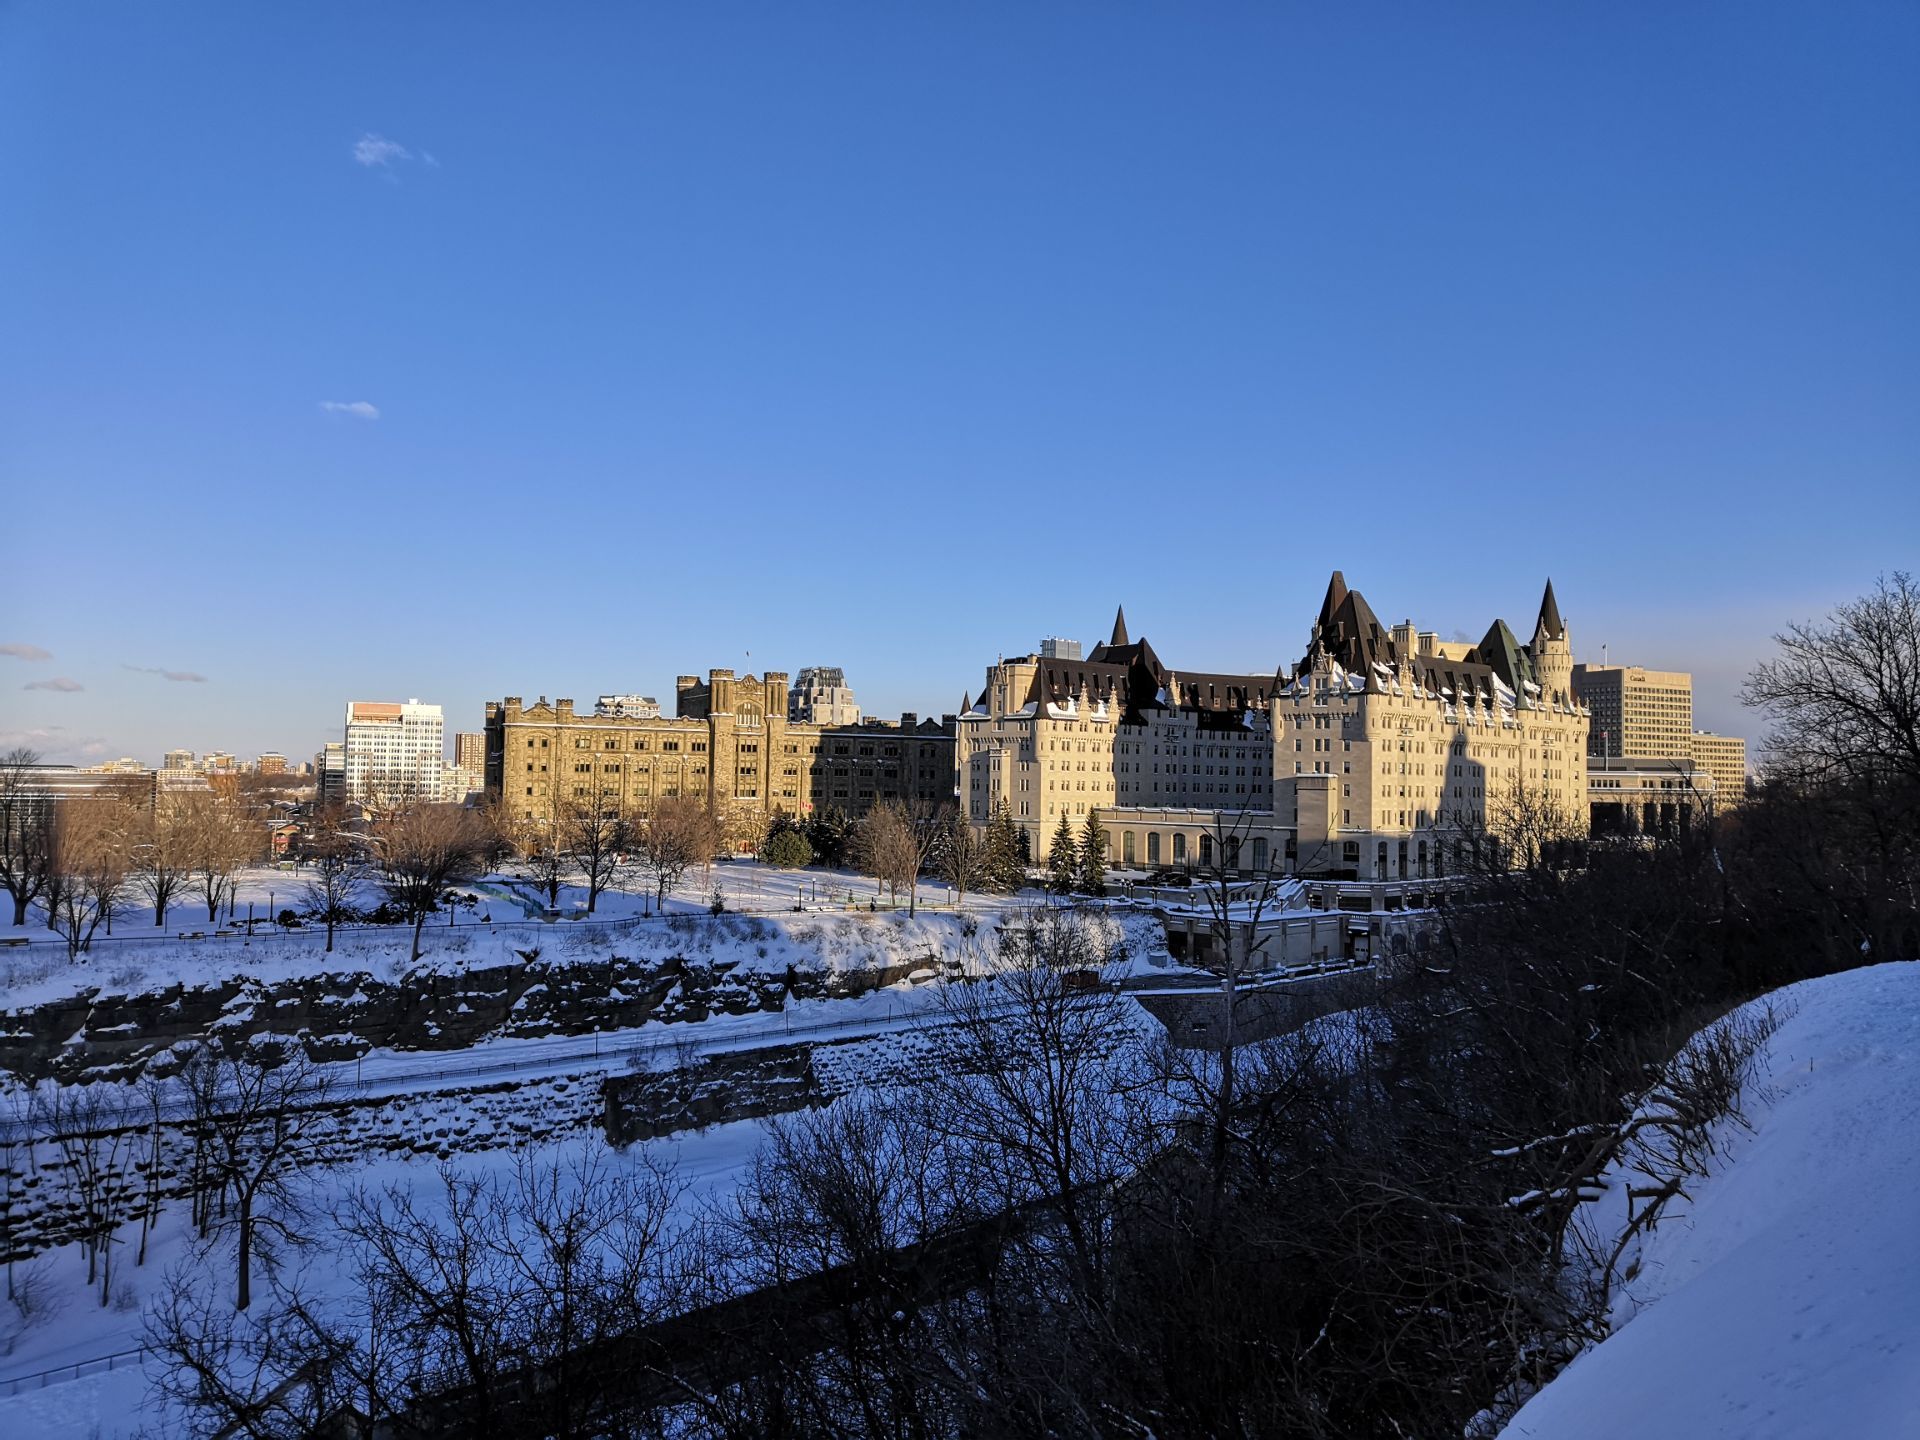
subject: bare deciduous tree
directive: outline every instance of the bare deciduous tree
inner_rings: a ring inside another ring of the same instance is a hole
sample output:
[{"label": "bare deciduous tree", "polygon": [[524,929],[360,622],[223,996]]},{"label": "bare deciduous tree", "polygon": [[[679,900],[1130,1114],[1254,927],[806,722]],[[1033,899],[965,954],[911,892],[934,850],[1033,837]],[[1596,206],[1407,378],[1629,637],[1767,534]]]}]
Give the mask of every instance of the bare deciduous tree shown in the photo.
[{"label": "bare deciduous tree", "polygon": [[911,821],[903,807],[890,802],[876,804],[859,825],[855,847],[861,869],[887,887],[889,899],[897,903],[899,888],[913,886],[920,857],[920,851]]},{"label": "bare deciduous tree", "polygon": [[304,893],[310,916],[325,924],[325,952],[332,953],[337,926],[351,921],[356,913],[353,905],[365,868],[365,854],[359,839],[335,824],[319,827],[307,842],[308,877]]},{"label": "bare deciduous tree", "polygon": [[578,797],[560,806],[558,829],[560,841],[586,880],[588,914],[595,913],[599,897],[612,881],[632,842],[632,827],[619,806],[617,794],[603,794],[599,797]]},{"label": "bare deciduous tree", "polygon": [[422,931],[427,918],[434,913],[450,884],[473,875],[492,840],[479,814],[454,805],[428,805],[396,811],[375,826],[368,837],[382,886],[390,902],[413,924],[412,960],[420,959]]},{"label": "bare deciduous tree", "polygon": [[1767,712],[1776,726],[1769,743],[1775,760],[1817,776],[1836,774],[1857,782],[1899,778],[1911,789],[1920,789],[1920,587],[1909,574],[1896,572],[1891,578],[1881,578],[1870,595],[1838,606],[1827,621],[1794,625],[1773,638],[1780,654],[1756,667],[1743,687],[1744,702]]},{"label": "bare deciduous tree", "polygon": [[208,923],[217,922],[222,905],[232,907],[239,870],[257,855],[252,830],[242,806],[232,798],[213,793],[183,795],[180,821],[187,835],[194,885],[200,899],[206,904]]},{"label": "bare deciduous tree", "polygon": [[940,874],[954,890],[957,902],[964,903],[966,896],[991,882],[994,857],[990,853],[986,832],[973,826],[962,813],[955,811],[950,816],[940,841],[936,859]]},{"label": "bare deciduous tree", "polygon": [[195,1435],[283,1440],[341,1429],[358,1437],[452,1433],[577,1439],[610,1433],[605,1419],[618,1414],[635,1359],[619,1342],[678,1297],[676,1249],[667,1225],[681,1188],[669,1171],[615,1164],[592,1152],[568,1165],[520,1158],[511,1177],[489,1183],[442,1169],[437,1195],[420,1196],[407,1187],[354,1192],[337,1212],[344,1263],[356,1278],[357,1313],[341,1317],[273,1278],[273,1302],[245,1325],[212,1301],[205,1286],[180,1275],[148,1317],[147,1340],[164,1365],[160,1387],[192,1420]]},{"label": "bare deciduous tree", "polygon": [[562,845],[558,826],[545,820],[528,817],[514,827],[514,847],[521,866],[533,883],[546,897],[549,908],[557,908],[560,890],[572,868],[572,863]]},{"label": "bare deciduous tree", "polygon": [[164,927],[168,909],[176,897],[184,891],[191,877],[194,858],[191,808],[179,794],[164,791],[157,795],[152,809],[136,829],[132,847],[135,883],[153,907],[155,927]]},{"label": "bare deciduous tree", "polygon": [[190,1109],[190,1124],[205,1139],[207,1185],[220,1204],[217,1219],[210,1206],[202,1211],[202,1234],[230,1222],[236,1242],[236,1308],[243,1311],[251,1305],[253,1261],[262,1235],[291,1242],[298,1239],[292,1182],[294,1150],[327,1092],[326,1077],[296,1042],[254,1043],[226,1054],[204,1047],[183,1066],[182,1079]]},{"label": "bare deciduous tree", "polygon": [[654,878],[657,903],[661,908],[690,865],[710,859],[718,837],[714,820],[706,806],[694,797],[674,796],[663,798],[645,822],[638,836],[645,870]]},{"label": "bare deciduous tree", "polygon": [[30,748],[16,747],[0,757],[0,887],[4,887],[14,906],[13,925],[25,925],[29,906],[47,892],[54,856],[53,806],[34,779],[40,756]]},{"label": "bare deciduous tree", "polygon": [[88,1286],[98,1285],[99,1304],[106,1307],[111,1297],[113,1251],[119,1226],[127,1217],[132,1191],[129,1174],[133,1162],[134,1134],[122,1117],[131,1099],[125,1087],[106,1082],[51,1086],[36,1091],[37,1125],[52,1139],[62,1160],[61,1176],[74,1208],[81,1212]]},{"label": "bare deciduous tree", "polygon": [[60,800],[56,808],[54,870],[57,880],[51,899],[51,924],[66,942],[70,960],[89,952],[96,933],[104,923],[110,935],[113,914],[125,896],[131,871],[132,830],[139,820],[139,811],[115,794],[103,793]]}]

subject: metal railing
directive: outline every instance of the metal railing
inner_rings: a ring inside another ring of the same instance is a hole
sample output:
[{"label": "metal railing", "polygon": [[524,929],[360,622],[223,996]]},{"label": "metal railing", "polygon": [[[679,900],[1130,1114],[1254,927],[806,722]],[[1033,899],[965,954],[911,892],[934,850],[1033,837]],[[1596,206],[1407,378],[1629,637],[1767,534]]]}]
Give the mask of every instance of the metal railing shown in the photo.
[{"label": "metal railing", "polygon": [[135,1362],[147,1352],[144,1346],[93,1357],[20,1376],[0,1377],[0,1396],[10,1397],[28,1391],[77,1380],[89,1374],[112,1373],[123,1362],[131,1360]]}]

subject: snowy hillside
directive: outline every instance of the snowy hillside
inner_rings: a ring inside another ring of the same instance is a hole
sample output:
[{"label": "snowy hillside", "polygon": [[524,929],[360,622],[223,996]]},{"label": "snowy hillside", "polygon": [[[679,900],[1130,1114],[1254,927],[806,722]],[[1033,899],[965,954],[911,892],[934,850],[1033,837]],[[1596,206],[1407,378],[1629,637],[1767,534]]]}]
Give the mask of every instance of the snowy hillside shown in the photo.
[{"label": "snowy hillside", "polygon": [[[1743,1105],[1751,1132],[1726,1121],[1724,1159],[1642,1246],[1638,1271],[1613,1311],[1614,1332],[1533,1398],[1502,1433],[1506,1440],[1714,1440],[1788,1440],[1920,1436],[1920,964],[1888,964],[1801,983],[1768,998],[1787,1018],[1765,1045],[1761,1070]],[[1617,1188],[1596,1205],[1618,1205]]]}]

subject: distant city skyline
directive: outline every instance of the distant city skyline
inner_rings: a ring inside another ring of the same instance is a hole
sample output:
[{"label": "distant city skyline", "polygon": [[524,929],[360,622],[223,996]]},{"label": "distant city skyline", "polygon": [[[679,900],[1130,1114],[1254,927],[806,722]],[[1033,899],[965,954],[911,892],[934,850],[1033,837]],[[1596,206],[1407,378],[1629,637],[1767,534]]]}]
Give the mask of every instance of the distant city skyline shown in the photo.
[{"label": "distant city skyline", "polygon": [[1342,567],[1382,610],[1450,635],[1498,614],[1520,625],[1552,576],[1580,659],[1692,672],[1698,727],[1761,739],[1735,694],[1774,632],[1859,595],[1920,552],[1920,86],[1920,8],[1733,6],[1216,7],[1202,14],[1075,5],[897,12],[849,6],[377,13],[377,23],[190,3],[149,10],[43,5],[0,10],[0,272],[33,281],[0,288],[0,473],[10,545],[0,577],[0,742],[83,763],[182,747],[312,757],[351,698],[422,696],[465,731],[502,695],[669,694],[675,673],[839,665],[869,714],[951,710],[987,655],[1103,636],[1116,603],[1163,652],[1230,673],[1297,661],[1329,569]]},{"label": "distant city skyline", "polygon": [[[199,744],[190,739],[160,745],[150,757],[140,748],[95,741],[85,752],[58,750],[59,731],[47,736],[7,732],[5,744],[27,744],[40,751],[47,760],[88,764],[129,755],[158,767],[167,750],[188,750],[200,755],[227,752],[249,759],[260,753],[282,753],[297,761],[308,762],[324,743],[341,739],[343,726],[339,716],[342,700],[332,698],[324,703],[335,714],[330,728],[302,724],[308,717],[269,715],[263,723],[267,734],[313,731],[313,744]],[[485,703],[510,693],[523,695],[530,700],[537,695],[571,699],[590,705],[592,697],[606,692],[606,683],[591,680],[574,686],[504,683],[484,693],[469,707],[444,703],[436,695],[421,693],[420,698],[427,703],[441,705],[446,717],[447,747],[456,731],[476,730],[483,721]],[[1736,692],[1745,671],[1733,671],[1705,680],[1709,685],[1716,678],[1724,692],[1715,711],[1728,717],[1724,723],[1708,724],[1702,674],[1694,670],[1696,728],[1750,736],[1758,743],[1759,726],[1749,723],[1742,729],[1742,721],[1755,718],[1738,703]],[[947,688],[952,694],[928,692],[917,705],[910,696],[897,706],[882,708],[861,704],[863,713],[896,718],[903,710],[934,717],[955,710],[962,692],[978,688],[978,665],[956,672]],[[1176,633],[1149,630],[1145,624],[1135,624],[1134,629],[1159,645],[1184,646],[1187,651],[1204,655],[1209,648],[1207,632],[1185,637]],[[1040,650],[1043,635],[1061,634],[1061,627],[1034,626],[1034,634],[999,645],[984,641],[975,651],[989,650],[1010,655]],[[1472,640],[1471,627],[1437,623],[1416,612],[1410,615],[1394,610],[1391,621],[1383,614],[1385,624],[1409,618],[1424,628],[1434,629],[1446,639]],[[733,667],[740,673],[760,674],[772,670],[796,674],[805,667],[772,659],[760,664],[749,651],[740,651]],[[1250,673],[1268,673],[1278,665],[1293,665],[1299,658],[1296,645],[1269,663],[1257,656],[1245,657],[1245,664],[1230,656],[1228,662]],[[690,658],[683,664],[670,665],[663,675],[643,677],[643,687],[671,692],[673,675],[703,671],[705,666]],[[1600,663],[1602,647],[1580,644],[1581,624],[1570,604],[1567,615],[1577,657],[1584,663]],[[875,675],[873,685],[859,684],[859,692],[906,692],[901,681]],[[1514,626],[1525,625],[1524,606],[1516,605],[1500,615]],[[1089,626],[1082,636],[1086,648],[1093,648],[1106,626]],[[1640,665],[1638,657],[1622,658],[1616,645],[1609,648],[1612,663]],[[1650,669],[1688,669],[1678,661],[1670,666],[1644,666]],[[862,677],[848,674],[850,685]],[[418,689],[401,688],[409,695]],[[447,758],[451,762],[454,758],[449,748]]]}]

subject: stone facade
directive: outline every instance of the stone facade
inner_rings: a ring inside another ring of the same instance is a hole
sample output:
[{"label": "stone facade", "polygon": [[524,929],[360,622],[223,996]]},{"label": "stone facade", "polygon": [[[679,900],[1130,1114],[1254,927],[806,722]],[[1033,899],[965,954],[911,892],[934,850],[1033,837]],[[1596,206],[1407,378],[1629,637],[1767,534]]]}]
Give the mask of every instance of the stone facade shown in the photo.
[{"label": "stone facade", "polygon": [[708,803],[738,837],[751,837],[777,812],[799,817],[831,807],[859,816],[881,800],[952,800],[952,726],[904,715],[901,722],[827,728],[788,720],[788,676],[783,672],[738,676],[730,669],[714,669],[704,681],[688,674],[677,680],[674,717],[576,713],[572,700],[524,702],[516,696],[486,705],[486,794],[514,821],[548,821],[567,803],[595,799],[624,813],[644,816],[666,797],[693,796]]},{"label": "stone facade", "polygon": [[[963,803],[977,824],[1002,807],[1026,830],[1038,856],[1062,813],[1077,825],[1091,812],[1106,829],[1113,864],[1148,869],[1222,863],[1236,870],[1395,881],[1442,875],[1452,848],[1499,828],[1506,801],[1523,796],[1575,833],[1586,830],[1587,713],[1573,694],[1572,645],[1549,584],[1530,641],[1524,645],[1498,620],[1477,646],[1446,644],[1409,622],[1387,628],[1336,572],[1303,661],[1268,676],[1179,674],[1162,665],[1145,641],[1129,643],[1121,616],[1110,641],[1079,663],[1033,654],[991,666],[981,698],[966,703],[956,747]],[[1212,855],[1213,834],[1231,828],[1231,856]]]},{"label": "stone facade", "polygon": [[1031,854],[1043,855],[1061,815],[1079,826],[1089,813],[1122,806],[1270,809],[1272,744],[1267,709],[1275,677],[1264,675],[1177,674],[1166,667],[1145,640],[1130,641],[1122,611],[1109,640],[1083,659],[1052,641],[1039,652],[997,662],[989,668],[978,702],[966,698],[957,728],[956,753],[962,809],[975,824],[983,824],[1000,808],[1027,834]]}]

